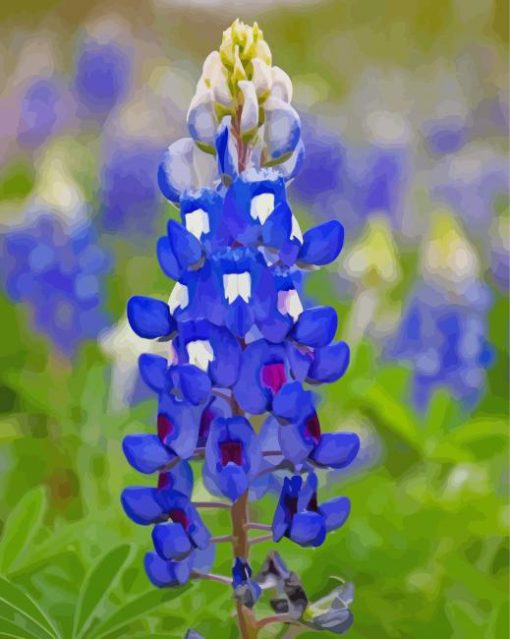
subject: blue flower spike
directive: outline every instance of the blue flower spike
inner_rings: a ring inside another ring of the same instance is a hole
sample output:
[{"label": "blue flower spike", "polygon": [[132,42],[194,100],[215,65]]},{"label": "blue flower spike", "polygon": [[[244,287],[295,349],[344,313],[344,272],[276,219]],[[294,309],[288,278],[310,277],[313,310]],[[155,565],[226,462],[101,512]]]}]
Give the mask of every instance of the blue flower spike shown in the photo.
[{"label": "blue flower spike", "polygon": [[[343,496],[320,502],[318,475],[323,469],[346,469],[354,460],[361,444],[357,433],[331,431],[320,424],[316,386],[340,379],[348,371],[349,345],[335,340],[339,322],[333,306],[306,306],[301,298],[302,273],[330,263],[340,254],[344,238],[343,225],[335,219],[302,233],[287,196],[287,188],[301,166],[304,152],[299,116],[291,105],[292,83],[284,71],[272,65],[271,53],[257,24],[250,27],[236,20],[223,36],[221,47],[206,59],[188,115],[189,137],[170,144],[161,163],[157,180],[164,196],[179,208],[179,221],[169,220],[166,235],[158,240],[156,254],[163,273],[175,282],[168,302],[142,296],[131,297],[127,310],[129,324],[138,336],[156,341],[163,351],[143,354],[139,359],[140,376],[157,397],[157,419],[152,432],[125,435],[123,446],[126,459],[134,470],[156,478],[153,486],[134,486],[124,489],[121,499],[126,515],[137,524],[151,527],[153,549],[145,556],[145,571],[156,587],[180,587],[193,579],[209,579],[232,587],[242,637],[255,637],[266,621],[257,619],[254,611],[266,588],[275,588],[278,596],[270,604],[285,617],[307,626],[308,599],[300,580],[273,551],[264,565],[278,576],[253,577],[250,550],[253,544],[286,539],[305,548],[323,545],[328,534],[341,528],[350,514],[350,500]],[[272,523],[252,521],[249,504],[272,489],[280,491]],[[231,576],[210,573],[217,543],[233,545]],[[201,509],[228,510],[232,526],[231,534],[214,534],[215,517],[202,521]],[[314,617],[314,629],[345,628],[350,614],[347,606],[340,616]],[[201,470],[200,496],[192,475]],[[202,502],[205,489],[213,497]],[[259,415],[266,415],[261,427]]]}]

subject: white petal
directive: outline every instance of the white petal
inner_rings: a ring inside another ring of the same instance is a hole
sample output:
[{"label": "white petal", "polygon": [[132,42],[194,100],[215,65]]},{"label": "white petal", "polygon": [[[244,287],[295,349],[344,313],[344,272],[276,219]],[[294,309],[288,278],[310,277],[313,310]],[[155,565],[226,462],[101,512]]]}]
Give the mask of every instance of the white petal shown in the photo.
[{"label": "white petal", "polygon": [[277,66],[271,68],[272,82],[271,95],[289,103],[291,102],[293,94],[293,89],[291,80],[287,73]]},{"label": "white petal", "polygon": [[264,103],[265,117],[264,136],[270,160],[274,162],[285,161],[296,148],[300,140],[301,126],[299,117],[296,111],[286,102],[278,98],[272,96]]},{"label": "white petal", "polygon": [[252,61],[253,71],[252,81],[255,87],[258,96],[262,95],[270,91],[272,84],[272,70],[265,62],[258,58],[254,58]]},{"label": "white petal", "polygon": [[240,129],[242,134],[248,133],[254,130],[258,127],[259,115],[259,106],[255,86],[252,82],[243,80],[238,82],[238,84],[243,96],[243,103],[240,124]]},{"label": "white petal", "polygon": [[179,308],[184,309],[188,306],[189,300],[188,287],[177,282],[171,292],[168,303],[171,315],[175,312],[175,310]]},{"label": "white petal", "polygon": [[214,108],[214,100],[213,93],[210,89],[197,92],[191,102],[187,117],[187,125],[193,140],[214,148],[215,137],[218,124]]},{"label": "white petal", "polygon": [[200,240],[202,235],[209,233],[210,229],[209,218],[207,212],[202,209],[197,209],[193,211],[185,214],[185,225],[187,230]]},{"label": "white petal", "polygon": [[297,291],[294,288],[289,290],[279,291],[278,294],[277,307],[279,312],[284,315],[289,314],[295,322],[303,311],[303,307]]},{"label": "white petal", "polygon": [[209,363],[214,360],[214,353],[209,341],[205,340],[196,340],[189,343],[185,346],[188,354],[189,363],[196,366],[207,373]]},{"label": "white petal", "polygon": [[251,276],[249,272],[238,273],[224,274],[223,279],[224,295],[230,305],[240,296],[247,304],[250,300],[251,296]]},{"label": "white petal", "polygon": [[270,214],[274,211],[275,204],[275,198],[273,193],[262,193],[252,198],[250,205],[250,215],[254,220],[258,220],[260,224],[264,224]]}]

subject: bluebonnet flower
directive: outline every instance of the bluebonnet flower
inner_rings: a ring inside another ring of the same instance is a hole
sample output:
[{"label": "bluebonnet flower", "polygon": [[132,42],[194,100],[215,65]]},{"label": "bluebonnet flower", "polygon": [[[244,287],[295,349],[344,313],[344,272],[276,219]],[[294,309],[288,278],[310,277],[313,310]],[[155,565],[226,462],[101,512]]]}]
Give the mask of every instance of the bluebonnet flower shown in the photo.
[{"label": "bluebonnet flower", "polygon": [[77,97],[84,110],[84,115],[97,119],[103,119],[125,96],[129,87],[131,64],[127,50],[115,42],[106,42],[90,38],[82,43],[77,57],[74,84]]},{"label": "bluebonnet flower", "polygon": [[109,270],[110,261],[106,253],[98,246],[94,232],[88,223],[67,227],[58,217],[42,211],[34,220],[23,227],[9,231],[2,237],[2,265],[7,293],[13,301],[27,304],[31,310],[34,325],[37,330],[48,336],[63,355],[72,356],[82,341],[95,338],[108,322],[108,318],[102,306],[102,278]]},{"label": "bluebonnet flower", "polygon": [[348,517],[350,510],[350,500],[345,497],[339,497],[326,502],[320,505],[317,502],[317,476],[310,472],[305,483],[300,476],[294,476],[289,479],[285,478],[272,526],[273,530],[273,539],[278,542],[284,535],[301,546],[319,546],[325,541],[326,533],[341,527]]},{"label": "bluebonnet flower", "polygon": [[[232,580],[214,574],[206,577],[232,584],[240,613],[248,625],[255,623],[250,609],[261,595],[261,587],[253,577],[248,555],[250,544],[286,536],[304,546],[322,544],[327,533],[342,527],[351,509],[346,496],[318,504],[318,481],[314,468],[343,468],[353,462],[360,445],[356,433],[322,433],[313,393],[306,387],[336,381],[344,375],[349,363],[349,347],[344,341],[334,341],[338,320],[333,307],[304,308],[299,293],[302,273],[333,262],[343,249],[343,224],[333,219],[302,233],[287,199],[286,188],[301,164],[303,151],[298,115],[289,104],[292,92],[289,77],[271,64],[271,56],[257,26],[249,28],[237,22],[225,33],[222,48],[208,58],[187,118],[191,137],[172,143],[163,158],[157,178],[163,195],[180,209],[181,222],[169,221],[166,234],[157,241],[156,254],[163,273],[176,282],[167,301],[136,295],[127,302],[127,319],[137,336],[167,346],[167,356],[144,353],[139,359],[140,376],[158,397],[157,432],[125,436],[123,449],[130,464],[141,473],[159,473],[159,487],[126,488],[121,499],[125,510],[135,522],[152,526],[155,551],[147,555],[145,565],[150,581],[159,586],[182,584],[197,574],[196,557],[224,540],[233,543],[234,557]],[[270,486],[271,473],[276,469],[292,472],[285,480],[272,526],[248,521],[248,498],[260,496]],[[228,508],[233,524],[232,537],[212,537],[197,512],[199,507]],[[202,473],[204,488],[225,501],[195,503],[186,460],[203,460]],[[254,429],[250,417],[268,412],[279,426],[274,449],[267,449],[268,439]],[[269,531],[267,536],[248,540],[249,529]],[[276,455],[280,461],[273,465],[264,458]]]}]

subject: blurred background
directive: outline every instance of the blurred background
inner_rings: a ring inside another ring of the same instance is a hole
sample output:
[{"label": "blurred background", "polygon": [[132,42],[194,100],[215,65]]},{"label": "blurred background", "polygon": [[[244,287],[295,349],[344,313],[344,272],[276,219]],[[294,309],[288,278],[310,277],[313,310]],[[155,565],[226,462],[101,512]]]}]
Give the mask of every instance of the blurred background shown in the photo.
[{"label": "blurred background", "polygon": [[[508,333],[509,239],[507,5],[504,0],[283,1],[148,0],[144,2],[20,0],[0,6],[0,322],[2,338],[0,377],[0,573],[40,607],[60,637],[182,637],[190,625],[209,639],[237,636],[229,590],[212,582],[191,587],[179,597],[150,589],[140,562],[151,541],[147,531],[130,523],[120,509],[119,494],[124,485],[141,482],[122,457],[122,434],[152,430],[156,405],[137,379],[136,358],[145,347],[127,328],[124,305],[131,294],[168,296],[170,283],[159,271],[154,248],[169,216],[177,215],[158,192],[155,175],[160,156],[169,143],[185,134],[185,116],[205,56],[220,45],[222,32],[235,17],[258,21],[273,52],[273,61],[291,75],[307,153],[304,169],[290,187],[290,200],[303,227],[335,217],[345,225],[346,244],[339,262],[305,281],[308,299],[337,306],[340,319],[339,335],[352,345],[352,364],[344,380],[326,389],[320,415],[324,430],[355,430],[363,440],[357,465],[325,476],[323,495],[347,494],[354,505],[349,523],[317,550],[302,550],[283,540],[278,549],[315,600],[333,587],[335,575],[355,583],[353,638],[502,638],[508,635]],[[40,624],[0,606],[0,629],[17,626],[17,637],[47,637]],[[276,497],[270,494],[255,505],[258,521],[270,521]],[[214,571],[229,573],[228,551],[220,551]],[[224,515],[208,521],[219,534],[226,534]],[[115,547],[121,549],[96,571],[98,558]],[[255,566],[268,550],[263,543],[255,550]],[[277,636],[270,625],[262,636]],[[72,620],[77,608],[85,621]]]}]

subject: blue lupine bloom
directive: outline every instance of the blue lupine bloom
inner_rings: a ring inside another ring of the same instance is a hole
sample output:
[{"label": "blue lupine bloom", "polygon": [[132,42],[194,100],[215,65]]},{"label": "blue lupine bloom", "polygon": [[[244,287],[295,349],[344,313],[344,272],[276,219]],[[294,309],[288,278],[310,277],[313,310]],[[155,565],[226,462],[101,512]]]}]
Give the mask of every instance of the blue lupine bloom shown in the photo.
[{"label": "blue lupine bloom", "polygon": [[493,352],[487,337],[487,312],[489,297],[482,285],[474,298],[478,302],[452,302],[443,291],[429,285],[423,285],[418,287],[410,299],[397,335],[389,351],[390,356],[411,362],[413,366],[413,400],[419,410],[425,410],[434,391],[442,386],[448,388],[455,398],[467,407],[473,407],[479,400],[485,387],[486,371],[492,360]]},{"label": "blue lupine bloom", "polygon": [[[319,503],[317,469],[342,469],[354,461],[360,446],[358,434],[346,432],[322,433],[313,387],[340,379],[348,368],[350,353],[347,343],[335,340],[338,322],[335,310],[327,305],[304,308],[300,293],[303,273],[334,262],[343,248],[344,228],[338,220],[329,220],[303,233],[287,199],[287,187],[302,166],[304,154],[299,116],[290,105],[293,87],[282,69],[270,66],[270,55],[260,42],[247,79],[225,82],[239,53],[226,35],[220,52],[213,52],[204,63],[203,74],[188,113],[189,137],[173,142],[164,154],[157,177],[161,192],[180,211],[180,221],[169,220],[165,234],[156,243],[156,256],[163,273],[175,282],[167,301],[136,294],[127,302],[127,317],[137,336],[166,344],[167,356],[144,354],[138,359],[141,377],[158,398],[156,432],[127,435],[122,446],[128,461],[139,473],[159,475],[158,487],[132,487],[124,490],[121,501],[128,516],[139,524],[153,526],[152,538],[155,550],[146,556],[145,568],[151,582],[160,587],[180,585],[197,575],[200,553],[211,553],[215,543],[227,541],[234,546],[232,585],[240,608],[251,608],[261,596],[261,587],[252,576],[247,529],[272,531],[257,541],[287,537],[304,547],[321,545],[327,533],[343,526],[351,506],[346,496]],[[252,523],[239,510],[277,484],[276,470],[287,473],[272,525]],[[394,175],[392,159],[376,157],[378,183],[366,192],[371,207],[394,205],[388,184]],[[231,537],[212,537],[198,514],[198,508],[229,508],[235,531]],[[202,461],[203,486],[222,502],[193,502],[193,484],[187,461]],[[259,433],[250,421],[253,415],[270,414]],[[254,26],[253,44],[261,34]],[[220,582],[227,578],[209,575]]]},{"label": "blue lupine bloom", "polygon": [[424,128],[424,135],[428,150],[435,154],[440,155],[451,153],[458,151],[468,142],[471,131],[469,126],[465,119],[458,116],[452,116],[428,122]]},{"label": "blue lupine bloom", "polygon": [[324,541],[327,533],[341,527],[348,517],[350,510],[350,501],[345,497],[339,497],[326,502],[320,505],[317,502],[317,476],[311,472],[304,483],[299,475],[289,478],[285,478],[273,522],[273,540],[278,541],[284,536],[302,546],[320,546]]},{"label": "blue lupine bloom", "polygon": [[113,42],[104,43],[88,38],[81,46],[76,63],[75,79],[74,83],[77,97],[84,109],[87,116],[100,119],[106,116],[111,110],[128,92],[131,69],[131,64],[128,53],[124,48]]},{"label": "blue lupine bloom", "polygon": [[17,139],[21,147],[37,148],[49,138],[54,132],[59,119],[60,111],[62,104],[62,90],[57,81],[51,78],[37,78],[28,88],[22,99],[17,134]]},{"label": "blue lupine bloom", "polygon": [[36,330],[48,336],[63,355],[72,356],[82,341],[95,338],[108,322],[108,318],[102,306],[102,279],[110,267],[109,256],[97,245],[95,234],[88,222],[69,229],[55,216],[43,213],[23,228],[7,231],[2,239],[2,268],[5,274],[5,284],[8,296],[15,302],[28,304]]}]

